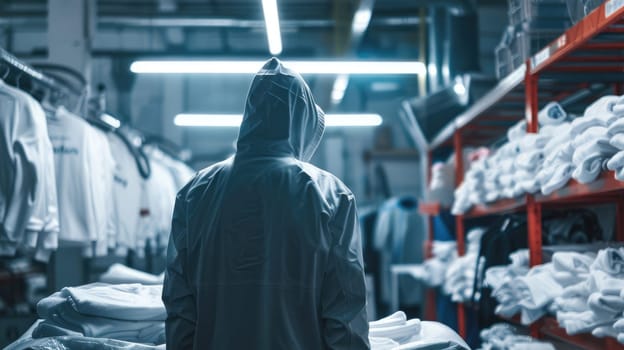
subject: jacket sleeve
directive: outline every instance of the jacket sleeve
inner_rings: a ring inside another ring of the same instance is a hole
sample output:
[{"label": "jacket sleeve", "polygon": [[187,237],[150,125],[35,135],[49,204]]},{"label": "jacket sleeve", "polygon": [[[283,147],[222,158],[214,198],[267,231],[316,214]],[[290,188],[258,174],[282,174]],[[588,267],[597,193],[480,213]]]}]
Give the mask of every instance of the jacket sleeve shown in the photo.
[{"label": "jacket sleeve", "polygon": [[366,291],[362,252],[361,237],[354,198],[351,194],[344,194],[341,200],[336,213],[330,222],[331,236],[333,240],[327,267],[325,273],[321,296],[324,341],[327,348],[332,349],[369,349],[368,326],[366,308]]},{"label": "jacket sleeve", "polygon": [[185,194],[185,188],[177,196],[172,223],[172,229],[167,250],[167,263],[162,298],[167,311],[166,328],[166,341],[168,349],[193,349],[196,321],[195,296],[191,288],[186,269],[188,251],[186,243],[188,239],[187,212]]}]

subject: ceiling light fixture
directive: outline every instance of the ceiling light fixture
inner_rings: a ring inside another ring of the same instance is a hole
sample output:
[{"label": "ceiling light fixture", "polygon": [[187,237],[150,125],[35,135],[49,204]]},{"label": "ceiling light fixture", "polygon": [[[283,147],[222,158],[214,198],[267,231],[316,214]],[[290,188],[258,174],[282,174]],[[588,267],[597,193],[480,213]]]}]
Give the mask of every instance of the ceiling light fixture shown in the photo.
[{"label": "ceiling light fixture", "polygon": [[[174,120],[174,124],[178,126],[193,127],[239,127],[244,117],[240,114],[177,114]],[[325,114],[325,125],[329,127],[355,127],[376,126],[380,125],[383,121],[382,117],[377,114],[366,113],[368,114]]]},{"label": "ceiling light fixture", "polygon": [[282,44],[279,20],[278,10],[276,0],[262,0],[262,3],[266,30],[270,54],[277,55],[281,54],[282,50]]},{"label": "ceiling light fixture", "polygon": [[[359,75],[405,75],[424,74],[426,71],[424,63],[417,61],[295,61],[283,61],[284,65],[301,74],[336,74]],[[171,74],[256,74],[266,61],[136,61],[131,64],[130,70],[135,73],[150,74],[158,73]]]},{"label": "ceiling light fixture", "polygon": [[339,75],[335,80],[333,86],[331,96],[332,103],[337,106],[343,100],[347,86],[348,88],[349,79],[348,75]]}]

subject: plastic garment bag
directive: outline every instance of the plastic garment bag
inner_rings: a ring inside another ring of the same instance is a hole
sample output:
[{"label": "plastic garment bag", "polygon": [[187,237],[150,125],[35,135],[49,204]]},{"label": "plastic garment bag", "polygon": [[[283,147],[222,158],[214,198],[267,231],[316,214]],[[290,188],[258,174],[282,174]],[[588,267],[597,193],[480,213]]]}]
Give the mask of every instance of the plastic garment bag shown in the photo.
[{"label": "plastic garment bag", "polygon": [[332,175],[307,163],[320,142],[324,128],[323,113],[316,105],[308,87],[300,76],[286,68],[276,59],[270,59],[254,78],[248,95],[235,156],[203,170],[178,193],[168,251],[163,297],[168,314],[166,328],[168,349],[368,349],[368,326],[366,314],[366,295],[360,236],[354,197],[348,188]]}]

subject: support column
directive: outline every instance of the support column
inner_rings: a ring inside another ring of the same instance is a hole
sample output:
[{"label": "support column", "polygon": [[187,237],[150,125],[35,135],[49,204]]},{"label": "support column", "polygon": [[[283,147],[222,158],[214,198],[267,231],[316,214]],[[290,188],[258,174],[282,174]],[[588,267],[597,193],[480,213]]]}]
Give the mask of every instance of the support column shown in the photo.
[{"label": "support column", "polygon": [[[462,142],[461,137],[461,128],[455,131],[453,139],[454,144],[456,168],[456,184],[459,186],[463,181],[464,174]],[[464,219],[463,215],[458,215],[456,218],[456,240],[458,255],[463,257],[465,250],[465,245],[464,240],[465,234],[464,223]],[[457,304],[458,332],[461,337],[465,339],[467,335],[465,307],[463,303]]]},{"label": "support column", "polygon": [[96,0],[48,0],[48,58],[49,62],[66,66],[76,70],[84,75],[88,83],[91,81],[91,43],[95,32],[96,18]]}]

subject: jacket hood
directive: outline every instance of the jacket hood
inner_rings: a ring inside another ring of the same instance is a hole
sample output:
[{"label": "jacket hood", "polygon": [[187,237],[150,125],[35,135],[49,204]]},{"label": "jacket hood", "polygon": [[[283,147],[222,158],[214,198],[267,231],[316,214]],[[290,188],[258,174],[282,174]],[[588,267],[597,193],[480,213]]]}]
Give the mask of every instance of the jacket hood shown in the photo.
[{"label": "jacket hood", "polygon": [[308,86],[299,74],[287,68],[276,58],[268,60],[254,78],[248,93],[243,119],[239,132],[237,144],[237,155],[246,154],[290,155],[302,161],[309,161],[319,145],[324,129],[324,113],[316,104]]}]

